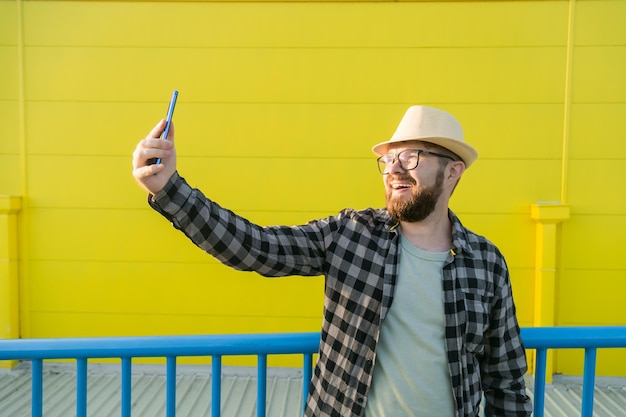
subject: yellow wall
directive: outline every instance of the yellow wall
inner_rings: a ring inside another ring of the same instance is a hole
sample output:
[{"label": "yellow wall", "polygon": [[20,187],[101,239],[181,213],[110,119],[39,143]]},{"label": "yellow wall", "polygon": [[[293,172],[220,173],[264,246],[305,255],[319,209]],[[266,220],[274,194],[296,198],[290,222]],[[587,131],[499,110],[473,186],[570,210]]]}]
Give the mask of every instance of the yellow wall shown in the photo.
[{"label": "yellow wall", "polygon": [[[410,104],[434,105],[454,113],[464,125],[467,139],[479,149],[480,160],[467,172],[451,203],[467,226],[490,237],[504,252],[510,266],[521,326],[548,324],[536,318],[537,249],[553,251],[556,261],[553,299],[541,301],[557,325],[626,324],[621,297],[626,291],[622,235],[625,229],[626,117],[626,1],[385,2],[347,3],[80,2],[0,0],[0,118],[4,133],[0,145],[0,194],[23,196],[19,218],[20,336],[37,337],[303,331],[319,331],[323,283],[321,278],[265,280],[253,274],[232,272],[201,252],[148,208],[130,173],[130,155],[137,141],[164,115],[172,89],[181,90],[175,116],[180,173],[220,203],[262,224],[295,223],[334,213],[345,207],[381,206],[384,192],[369,147],[390,136]],[[546,200],[569,208],[569,218],[557,226],[557,239],[543,249],[536,222],[531,216],[531,205]],[[599,375],[626,375],[623,350],[599,354]],[[555,359],[555,372],[581,373],[579,354],[564,352]]]}]

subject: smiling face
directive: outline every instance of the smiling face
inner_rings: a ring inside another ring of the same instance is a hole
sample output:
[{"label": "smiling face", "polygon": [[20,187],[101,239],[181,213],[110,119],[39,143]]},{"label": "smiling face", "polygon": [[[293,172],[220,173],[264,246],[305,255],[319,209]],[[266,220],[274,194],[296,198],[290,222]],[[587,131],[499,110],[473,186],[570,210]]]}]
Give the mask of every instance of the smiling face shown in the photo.
[{"label": "smiling face", "polygon": [[[449,161],[439,156],[424,153],[419,156],[419,162],[416,168],[408,170],[404,170],[401,163],[397,160],[388,166],[388,173],[383,176],[385,185],[387,211],[396,221],[418,222],[427,218],[435,209],[444,191],[444,185],[445,171]],[[392,154],[396,154],[409,149],[417,149],[426,150],[422,142],[406,142],[392,145],[388,152]]]}]

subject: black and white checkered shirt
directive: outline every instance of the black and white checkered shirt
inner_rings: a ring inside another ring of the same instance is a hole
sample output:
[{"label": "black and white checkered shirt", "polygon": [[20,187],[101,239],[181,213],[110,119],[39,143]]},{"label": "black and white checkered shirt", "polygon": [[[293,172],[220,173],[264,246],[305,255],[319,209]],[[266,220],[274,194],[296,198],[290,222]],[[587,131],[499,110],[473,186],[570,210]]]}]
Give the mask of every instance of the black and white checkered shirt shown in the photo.
[{"label": "black and white checkered shirt", "polygon": [[[251,223],[207,199],[199,190],[192,188],[176,173],[163,190],[149,200],[150,204],[198,246],[225,264],[240,270],[253,271],[265,276],[325,276],[324,316],[319,356],[310,386],[305,415],[310,416],[363,416],[376,356],[376,348],[382,323],[392,303],[398,266],[399,236],[395,224],[385,209],[343,210],[337,215],[298,226],[281,226],[261,227]],[[523,376],[527,369],[525,353],[520,336],[506,263],[498,249],[486,239],[465,228],[451,211],[453,246],[443,269],[446,350],[458,417],[477,416],[482,395],[486,398],[485,410],[487,416],[531,416],[531,402],[526,394]]]}]

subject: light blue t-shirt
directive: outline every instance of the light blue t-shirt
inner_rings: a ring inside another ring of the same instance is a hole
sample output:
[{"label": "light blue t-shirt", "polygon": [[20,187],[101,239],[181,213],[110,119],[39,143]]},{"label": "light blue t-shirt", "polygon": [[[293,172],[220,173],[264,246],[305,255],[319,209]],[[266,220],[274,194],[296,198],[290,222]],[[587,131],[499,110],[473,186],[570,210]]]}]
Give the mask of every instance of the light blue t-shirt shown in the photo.
[{"label": "light blue t-shirt", "polygon": [[366,417],[451,417],[455,416],[455,405],[444,340],[445,332],[442,280],[442,267],[449,252],[428,252],[415,247],[405,238],[401,236],[400,251],[400,263],[393,303],[382,326],[378,345],[372,385],[369,392],[365,413]]}]

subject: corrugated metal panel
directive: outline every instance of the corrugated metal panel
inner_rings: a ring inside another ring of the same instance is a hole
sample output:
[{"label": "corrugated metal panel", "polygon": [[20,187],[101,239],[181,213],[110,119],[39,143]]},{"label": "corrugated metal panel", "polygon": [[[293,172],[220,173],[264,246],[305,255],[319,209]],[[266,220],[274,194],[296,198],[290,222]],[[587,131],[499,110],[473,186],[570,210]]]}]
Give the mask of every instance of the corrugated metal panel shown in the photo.
[{"label": "corrugated metal panel", "polygon": [[[582,403],[582,382],[580,377],[565,377],[556,375],[554,378],[553,383],[546,386],[545,401],[545,417],[563,417],[580,416],[580,412]],[[596,385],[594,392],[594,417],[626,417],[626,380],[622,378],[597,378]]]},{"label": "corrugated metal panel", "polygon": [[[177,417],[210,417],[211,399],[211,366],[177,366]],[[88,415],[94,417],[116,417],[120,415],[121,399],[120,367],[115,365],[90,364],[88,380]],[[165,366],[133,365],[132,417],[150,417],[165,416]],[[236,367],[224,367],[222,381],[222,417],[251,417],[256,415],[256,369]],[[66,417],[75,415],[76,372],[73,364],[44,364],[44,417]],[[269,368],[268,373],[267,396],[267,417],[299,416],[301,411],[301,370]],[[10,371],[0,371],[0,417],[30,417],[30,367],[25,363]],[[582,388],[577,378],[555,378],[555,383],[546,387],[545,417],[568,417],[580,415]],[[626,380],[616,379],[606,383],[598,383],[595,390],[594,417],[626,417]],[[533,395],[531,381],[529,391]]]}]

